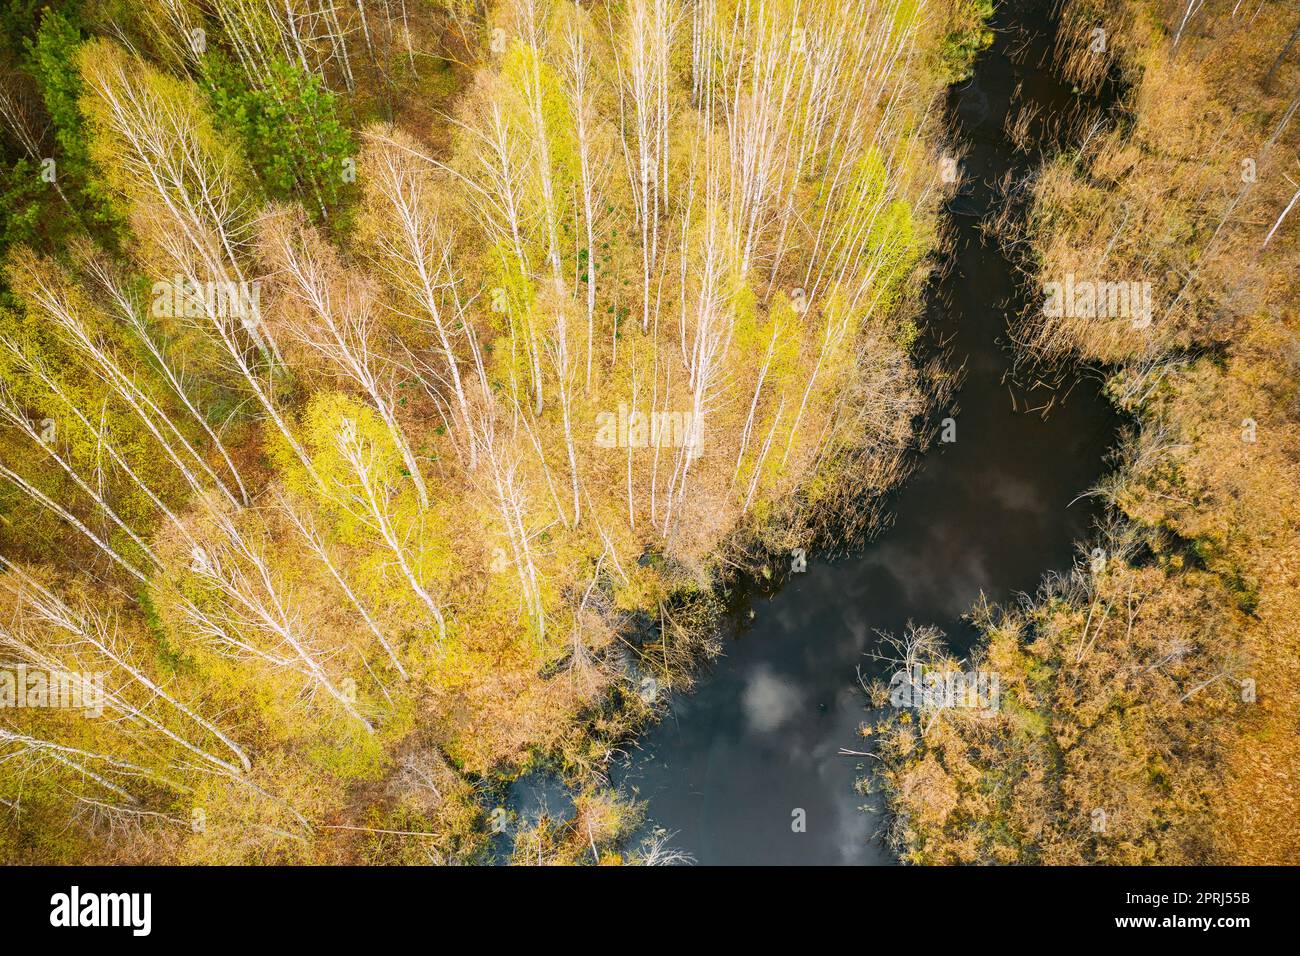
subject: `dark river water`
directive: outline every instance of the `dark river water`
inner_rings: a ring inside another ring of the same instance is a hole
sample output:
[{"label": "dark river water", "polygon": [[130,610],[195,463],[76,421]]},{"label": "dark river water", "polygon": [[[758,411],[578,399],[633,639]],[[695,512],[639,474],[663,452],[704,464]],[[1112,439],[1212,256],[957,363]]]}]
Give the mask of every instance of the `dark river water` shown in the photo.
[{"label": "dark river water", "polygon": [[[1034,102],[1048,115],[1061,115],[1077,97],[1043,65],[1054,27],[1043,0],[1001,2],[994,17],[995,44],[976,61],[973,79],[950,89],[946,110],[954,141],[965,144],[962,188],[944,210],[957,237],[951,256],[927,292],[929,333],[951,347],[953,363],[965,362],[966,378],[955,398],[957,441],[935,445],[891,502],[894,523],[853,557],[827,562],[810,554],[806,573],[792,574],[776,593],[745,592],[724,636],[724,653],[690,695],[674,695],[665,718],[641,739],[615,781],[643,802],[650,822],[671,832],[670,843],[702,864],[886,864],[895,858],[874,836],[882,818],[879,799],[854,792],[864,758],[840,755],[840,748],[866,749],[855,731],[868,712],[856,675],[883,630],[899,633],[909,620],[938,625],[960,650],[974,637],[961,618],[983,591],[993,601],[1034,590],[1046,570],[1067,568],[1094,515],[1086,500],[1070,503],[1100,476],[1118,422],[1091,380],[1080,380],[1046,417],[1023,409],[1048,401],[1043,389],[1030,396],[1005,380],[1011,360],[1005,341],[1006,322],[1027,304],[1015,270],[994,242],[981,240],[980,222],[1001,210],[992,185],[1009,172],[1025,174],[1039,159],[1014,150],[1002,126],[1009,110]],[[798,809],[807,818],[804,833],[791,826]]]}]

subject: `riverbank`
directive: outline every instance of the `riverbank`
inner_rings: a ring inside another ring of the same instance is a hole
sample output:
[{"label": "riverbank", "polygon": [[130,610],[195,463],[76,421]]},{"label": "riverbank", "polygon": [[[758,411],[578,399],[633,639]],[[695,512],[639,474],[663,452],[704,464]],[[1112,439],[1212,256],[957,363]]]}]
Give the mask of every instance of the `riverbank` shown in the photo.
[{"label": "riverbank", "polygon": [[1087,136],[1032,182],[1032,217],[1010,240],[1035,251],[1039,288],[1070,282],[1148,283],[1154,306],[1149,316],[1082,310],[1027,314],[1016,338],[1028,364],[1080,363],[1104,372],[1109,399],[1134,420],[1095,494],[1107,511],[1072,573],[1047,579],[1037,594],[1016,605],[978,606],[972,619],[982,634],[975,659],[1001,677],[1001,708],[991,716],[951,709],[916,720],[891,718],[878,727],[894,844],[910,863],[1291,863],[1298,853],[1295,777],[1300,761],[1294,722],[1300,704],[1296,623],[1300,450],[1296,438],[1296,224],[1282,217],[1295,190],[1284,175],[1296,159],[1296,60],[1287,43],[1295,15],[1283,5],[1112,3],[1069,3],[1057,61],[1082,91],[1118,70],[1129,86],[1124,119],[1083,128]]},{"label": "riverbank", "polygon": [[[928,421],[934,441],[915,461],[907,479],[884,503],[888,520],[877,536],[839,557],[809,551],[806,571],[785,572],[779,590],[762,582],[738,589],[724,635],[725,655],[709,668],[695,693],[669,701],[669,715],[632,750],[619,780],[643,800],[649,820],[674,834],[674,843],[703,863],[891,863],[893,854],[874,837],[884,810],[879,793],[854,788],[870,759],[859,731],[863,717],[860,678],[889,677],[877,659],[881,632],[900,634],[911,620],[937,623],[955,643],[967,647],[976,637],[962,616],[983,592],[998,600],[1035,586],[1045,568],[1069,568],[1075,542],[1089,531],[1093,511],[1088,501],[1070,503],[1100,475],[1115,432],[1115,416],[1093,380],[1082,382],[1044,418],[1040,392],[1013,379],[1015,355],[1005,345],[1008,315],[1026,307],[1014,261],[985,233],[1002,208],[997,186],[1011,169],[1028,170],[1035,158],[1018,150],[1005,128],[1018,107],[1017,90],[1028,89],[1050,107],[1072,98],[1040,63],[1047,7],[1033,4],[1001,5],[989,26],[993,47],[949,89],[939,117],[955,180],[942,208],[936,267],[926,288],[917,350],[947,370],[946,389]],[[1026,51],[1025,40],[1036,28],[1040,46]]]}]

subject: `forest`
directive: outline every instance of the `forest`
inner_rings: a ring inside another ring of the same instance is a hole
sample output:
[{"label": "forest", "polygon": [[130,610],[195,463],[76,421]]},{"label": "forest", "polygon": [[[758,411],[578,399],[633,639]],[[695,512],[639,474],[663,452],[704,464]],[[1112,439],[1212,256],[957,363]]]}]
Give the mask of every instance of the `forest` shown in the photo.
[{"label": "forest", "polygon": [[[3,660],[26,673],[0,717],[0,858],[13,862],[462,862],[488,859],[500,785],[539,765],[558,769],[577,791],[575,815],[517,836],[514,854],[560,862],[657,862],[663,840],[623,847],[638,810],[606,784],[606,761],[712,653],[719,581],[759,555],[872,522],[876,501],[899,477],[927,398],[913,353],[915,291],[924,274],[939,184],[932,101],[978,46],[979,9],[962,3],[874,0],[829,4],[665,0],[282,4],[252,0],[7,2],[0,76],[6,174],[0,201],[0,553]],[[72,706],[42,706],[45,679],[80,674]]]}]

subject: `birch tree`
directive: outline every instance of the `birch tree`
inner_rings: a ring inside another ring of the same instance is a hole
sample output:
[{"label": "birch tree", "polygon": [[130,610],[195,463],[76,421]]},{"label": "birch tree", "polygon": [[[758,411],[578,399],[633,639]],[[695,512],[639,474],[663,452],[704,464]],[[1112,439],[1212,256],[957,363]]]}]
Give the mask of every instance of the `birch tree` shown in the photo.
[{"label": "birch tree", "polygon": [[263,220],[263,247],[268,260],[283,279],[290,305],[280,316],[292,336],[339,371],[364,394],[385,425],[425,508],[429,504],[429,493],[418,460],[395,412],[395,366],[384,360],[374,292],[361,279],[348,273],[333,251],[302,216],[293,216],[287,209],[269,212]]}]

